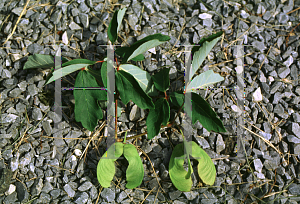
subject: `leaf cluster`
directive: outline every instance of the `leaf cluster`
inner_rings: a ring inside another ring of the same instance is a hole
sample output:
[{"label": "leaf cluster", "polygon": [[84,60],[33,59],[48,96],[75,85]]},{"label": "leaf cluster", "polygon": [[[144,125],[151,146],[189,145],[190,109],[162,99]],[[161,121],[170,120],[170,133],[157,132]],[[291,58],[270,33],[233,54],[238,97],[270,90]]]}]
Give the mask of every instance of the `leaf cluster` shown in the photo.
[{"label": "leaf cluster", "polygon": [[[187,98],[192,102],[192,124],[195,124],[198,120],[207,131],[226,132],[222,122],[210,106],[201,96],[196,93],[197,89],[206,87],[224,80],[224,78],[211,70],[205,72],[195,77],[187,83],[185,90],[170,92],[167,97],[166,91],[170,85],[169,72],[169,68],[162,69],[151,77],[150,74],[139,67],[128,63],[129,60],[137,61],[141,61],[145,59],[143,53],[152,48],[162,44],[170,40],[170,36],[159,34],[150,35],[134,43],[128,47],[121,47],[115,50],[115,53],[122,58],[122,62],[115,67],[110,60],[106,58],[102,61],[93,61],[85,59],[76,59],[69,61],[62,57],[63,63],[61,67],[52,68],[46,79],[45,85],[73,72],[81,70],[78,74],[75,81],[75,88],[82,88],[80,89],[74,89],[75,107],[75,120],[82,123],[83,127],[91,131],[95,130],[98,120],[103,118],[102,109],[107,106],[107,91],[99,89],[87,89],[91,87],[102,87],[107,88],[107,79],[108,65],[114,69],[116,88],[123,103],[126,104],[131,100],[140,108],[150,110],[146,120],[147,130],[147,136],[149,140],[158,135],[162,124],[166,126],[170,118],[170,104],[181,109],[184,103],[185,93],[191,92],[191,98]],[[183,144],[178,144],[174,149],[169,165],[171,179],[176,188],[183,191],[189,191],[192,183],[190,176],[192,172],[189,156],[197,158],[198,164],[198,173],[203,182],[209,185],[214,185],[216,171],[213,163],[209,156],[194,142],[186,142],[185,140]],[[129,164],[126,174],[127,182],[127,188],[134,188],[140,185],[144,174],[143,166],[136,150],[132,144],[117,143],[113,144],[99,161],[97,169],[97,176],[100,183],[103,187],[109,187],[112,179],[115,173],[114,163],[123,153]],[[223,34],[223,30],[206,38],[201,39],[199,43],[192,48],[192,65],[190,79],[193,77],[211,50],[220,39]],[[29,57],[23,69],[36,68],[47,68],[54,67],[53,56],[47,55],[36,54]],[[108,29],[108,36],[113,45],[116,42],[119,29],[126,11],[126,7],[120,10],[116,10],[110,23]],[[100,62],[102,63],[100,72],[92,70],[88,67]],[[163,92],[166,97],[157,99],[154,104],[150,96],[158,96],[159,92]],[[187,173],[183,167],[184,158],[187,158],[189,163],[189,169]],[[118,107],[118,118],[120,115],[120,107]],[[112,156],[106,157],[107,154]],[[187,114],[191,114],[188,110]]]}]

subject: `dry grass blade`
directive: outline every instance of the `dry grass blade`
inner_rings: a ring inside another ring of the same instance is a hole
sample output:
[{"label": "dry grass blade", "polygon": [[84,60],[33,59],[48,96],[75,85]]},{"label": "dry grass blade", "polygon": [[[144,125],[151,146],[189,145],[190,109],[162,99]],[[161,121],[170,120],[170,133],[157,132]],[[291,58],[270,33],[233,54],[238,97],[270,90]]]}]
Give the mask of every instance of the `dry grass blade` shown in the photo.
[{"label": "dry grass blade", "polygon": [[[242,127],[250,132],[255,135],[262,139],[262,140],[274,149],[281,155],[284,153],[281,153],[278,149],[277,150],[275,146],[263,137],[253,132],[249,129],[245,127],[240,125]],[[251,122],[250,124],[252,125]]]},{"label": "dry grass blade", "polygon": [[149,160],[153,170],[153,172],[155,176],[158,183],[158,184],[164,193],[167,193],[163,190],[162,186],[161,186],[156,173],[153,165],[152,164],[152,163],[148,155],[140,148],[138,148],[148,159]]},{"label": "dry grass blade", "polygon": [[89,146],[89,145],[94,138],[95,137],[99,135],[100,131],[104,128],[105,124],[105,122],[103,122],[99,128],[94,134],[90,140],[89,141],[86,147],[79,160],[79,162],[82,158],[84,154],[85,155]]},{"label": "dry grass blade", "polygon": [[23,9],[14,27],[12,31],[8,36],[4,43],[3,42],[3,46],[12,36],[15,31],[20,20],[26,9],[26,8],[28,5],[30,1],[31,0],[27,0],[27,1],[24,8]]}]

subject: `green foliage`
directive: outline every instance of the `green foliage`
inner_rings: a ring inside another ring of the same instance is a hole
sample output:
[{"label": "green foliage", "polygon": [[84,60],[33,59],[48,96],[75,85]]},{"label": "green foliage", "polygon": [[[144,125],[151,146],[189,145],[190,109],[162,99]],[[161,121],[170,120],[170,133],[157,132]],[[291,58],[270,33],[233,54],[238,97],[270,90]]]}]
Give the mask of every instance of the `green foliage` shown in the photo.
[{"label": "green foliage", "polygon": [[[105,153],[100,160],[97,167],[97,177],[99,182],[103,187],[107,188],[109,187],[115,173],[115,167],[114,163],[123,153],[129,164],[126,172],[126,179],[127,181],[126,188],[132,189],[140,185],[143,179],[144,175],[143,163],[142,162],[136,149],[134,145],[130,144],[124,144],[119,142],[115,142]],[[115,157],[112,156],[115,155]]]},{"label": "green foliage", "polygon": [[[189,142],[185,142],[186,144],[181,143],[176,145],[171,156],[169,164],[169,172],[172,182],[177,189],[181,191],[190,191],[192,184],[191,174],[192,170],[190,160],[188,156],[190,155],[195,158],[198,162],[197,170],[198,168],[198,174],[203,182],[209,185],[213,185],[215,181],[216,175],[216,170],[214,165],[211,159],[204,150],[197,145],[194,141]],[[187,158],[190,170],[186,171],[183,166],[185,158]],[[187,154],[183,151],[185,146]]]},{"label": "green foliage", "polygon": [[[121,64],[114,68],[116,88],[120,96],[122,102],[126,104],[131,100],[139,107],[143,109],[150,109],[146,120],[148,140],[159,134],[160,129],[162,125],[166,126],[170,118],[170,104],[178,108],[183,107],[185,96],[183,90],[166,93],[170,85],[169,74],[170,68],[161,69],[158,73],[151,76],[148,72],[135,65],[126,64],[129,60],[138,61],[143,61],[145,58],[143,54],[148,50],[169,41],[170,37],[159,33],[148,36],[134,43],[128,47],[120,47],[114,52],[122,58]],[[75,118],[77,122],[81,122],[84,128],[93,131],[97,124],[98,120],[103,118],[102,109],[107,108],[107,94],[106,90],[94,89],[86,89],[93,87],[107,87],[107,63],[112,63],[106,58],[102,61],[101,70],[96,72],[88,67],[100,62],[83,59],[76,59],[69,61],[63,57],[63,63],[61,67],[52,68],[44,84],[48,84],[66,75],[81,69],[76,78],[75,83],[75,88],[84,88],[74,90],[75,106]],[[200,67],[208,54],[223,35],[222,31],[200,40],[199,45],[195,45],[192,50],[192,67],[190,79],[187,83],[186,92],[191,94],[192,108],[192,112],[187,111],[188,115],[192,113],[192,123],[199,121],[207,131],[226,132],[222,122],[207,102],[199,95],[195,93],[196,89],[203,88],[224,80],[224,78],[210,70],[194,77],[195,73]],[[209,156],[194,142],[188,142],[184,140],[184,143],[178,144],[174,149],[170,160],[169,167],[170,177],[175,187],[182,191],[190,191],[192,184],[191,175],[193,171],[190,160],[190,156],[198,161],[198,173],[201,179],[205,184],[213,185],[216,175],[216,171],[213,163]],[[143,165],[139,155],[135,147],[131,144],[126,144],[124,139],[124,144],[119,142],[114,143],[102,157],[99,162],[97,168],[97,177],[100,184],[105,188],[109,187],[115,173],[115,168],[114,163],[123,153],[129,164],[126,172],[127,188],[134,188],[140,185],[143,179],[144,173]],[[23,69],[38,68],[49,68],[54,67],[54,56],[37,54],[28,57]],[[110,23],[108,29],[108,36],[113,45],[116,42],[122,21],[125,14],[126,8],[120,10],[116,10]],[[149,96],[159,96],[160,91],[165,97],[156,99],[155,104]],[[185,158],[188,163],[188,171],[185,170],[183,166]],[[117,115],[119,118],[121,111],[120,104],[118,104]]]}]

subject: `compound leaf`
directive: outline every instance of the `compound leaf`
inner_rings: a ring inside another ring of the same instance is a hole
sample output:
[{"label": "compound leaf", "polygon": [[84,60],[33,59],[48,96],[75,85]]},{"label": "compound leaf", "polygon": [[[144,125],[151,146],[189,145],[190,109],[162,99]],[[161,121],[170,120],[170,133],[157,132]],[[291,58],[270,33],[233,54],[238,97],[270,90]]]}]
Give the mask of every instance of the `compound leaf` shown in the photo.
[{"label": "compound leaf", "polygon": [[144,169],[143,164],[139,155],[134,145],[130,144],[125,144],[124,147],[124,156],[127,160],[129,165],[126,171],[126,182],[127,180],[126,188],[132,189],[140,185],[142,182],[144,175]]},{"label": "compound leaf", "polygon": [[[105,188],[111,187],[110,186],[110,185],[114,175],[115,175],[115,166],[114,161],[115,161],[123,154],[123,150],[124,144],[119,142],[117,142],[110,146],[110,148],[104,154],[98,163],[97,168],[97,178],[100,184]],[[112,156],[114,155],[115,157]]]}]

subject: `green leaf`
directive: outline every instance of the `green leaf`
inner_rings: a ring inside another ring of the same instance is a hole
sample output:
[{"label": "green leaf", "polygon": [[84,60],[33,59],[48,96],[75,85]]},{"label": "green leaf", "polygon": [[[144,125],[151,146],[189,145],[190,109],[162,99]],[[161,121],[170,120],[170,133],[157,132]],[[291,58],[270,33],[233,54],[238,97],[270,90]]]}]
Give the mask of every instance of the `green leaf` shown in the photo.
[{"label": "green leaf", "polygon": [[[54,56],[50,55],[39,54],[35,54],[28,57],[27,61],[24,66],[23,69],[41,68],[50,68],[55,66],[54,61]],[[68,59],[61,57],[63,63],[68,62]]]},{"label": "green leaf", "polygon": [[168,103],[166,99],[164,98],[159,98],[155,103],[155,109],[151,109],[146,120],[147,130],[147,138],[150,139],[151,139],[157,135],[158,135],[159,132],[161,127],[161,124],[166,125],[170,117],[170,108]]},{"label": "green leaf", "polygon": [[107,62],[106,61],[102,63],[101,70],[101,76],[103,83],[106,89],[107,87]]},{"label": "green leaf", "polygon": [[132,75],[139,84],[143,91],[150,96],[156,96],[159,94],[157,90],[152,82],[152,79],[150,75],[147,71],[145,71],[134,65],[128,64],[121,64],[119,68],[121,70],[123,70],[127,72]]},{"label": "green leaf", "polygon": [[[103,118],[103,114],[101,109],[96,100],[107,100],[107,94],[105,90],[93,89],[74,89],[75,109],[75,120],[82,123],[83,127],[93,132],[97,124],[98,120]],[[75,88],[79,88],[98,87],[97,80],[96,82],[95,78],[88,72],[84,70],[80,71],[76,78],[75,84]],[[74,65],[69,65],[72,66]]]},{"label": "green leaf", "polygon": [[[183,91],[174,91],[176,92],[171,92],[169,95],[169,97],[170,103],[179,108],[181,107],[181,106],[184,102],[185,101]],[[185,109],[183,108],[182,108],[183,110]]]},{"label": "green leaf", "polygon": [[[115,166],[114,161],[116,161],[123,153],[123,148],[124,144],[119,142],[117,142],[110,146],[110,148],[104,154],[98,163],[97,168],[97,178],[100,184],[105,188],[111,187],[110,186],[110,185],[114,175],[115,175]],[[110,159],[111,155],[115,155],[116,158],[114,158]]]},{"label": "green leaf", "polygon": [[[217,115],[212,109],[208,103],[199,95],[195,93],[192,92],[191,95],[193,97],[188,100],[192,100],[192,124],[196,124],[195,123],[198,119],[199,121],[203,126],[206,130],[210,132],[212,130],[216,132],[226,132],[226,130],[222,122],[217,116]],[[189,111],[188,114],[190,113]]]},{"label": "green leaf", "polygon": [[62,64],[62,68],[63,67],[70,65],[77,64],[84,64],[93,65],[98,61],[93,61],[85,59],[76,59],[69,61]]},{"label": "green leaf", "polygon": [[192,154],[191,150],[192,150],[191,146],[192,147],[190,143],[184,139],[183,142],[184,140],[184,147],[186,151],[185,153],[186,153],[188,164],[188,170],[187,174],[185,178],[187,179],[190,178],[191,174],[193,173],[193,169],[191,164],[189,155]]},{"label": "green leaf", "polygon": [[143,54],[141,54],[137,56],[131,59],[131,60],[136,61],[143,61],[145,58]]},{"label": "green leaf", "polygon": [[220,31],[216,33],[205,38],[205,37],[201,39],[198,43],[198,45],[194,45],[191,51],[192,53],[192,55],[200,49],[200,48],[203,44],[203,43],[207,41],[208,42],[210,42],[215,39],[221,36],[222,36],[223,32],[224,31]]},{"label": "green leaf", "polygon": [[[191,73],[189,77],[192,78],[196,72],[198,70],[208,54],[219,40],[220,39],[222,34],[223,34],[223,31],[220,32],[207,38],[202,39],[199,43],[200,44],[200,48],[198,45],[195,49],[194,47],[192,50],[192,58],[193,56],[192,64],[192,68]],[[193,50],[193,49],[194,49],[194,53]]]},{"label": "green leaf", "polygon": [[183,166],[184,162],[184,157],[186,156],[184,153],[184,144],[182,143],[179,144],[174,147],[169,163],[169,174],[172,182],[177,189],[185,192],[190,191],[193,182],[192,181],[191,177],[186,178],[188,173],[184,168]]},{"label": "green leaf", "polygon": [[73,65],[66,66],[62,68],[58,69],[54,71],[52,76],[50,78],[46,84],[46,85],[62,77],[71,73],[87,66],[91,64],[71,64]]},{"label": "green leaf", "polygon": [[152,78],[154,82],[155,87],[160,91],[165,92],[167,90],[170,85],[169,74],[170,68],[166,68],[164,69],[163,69],[154,75],[153,74]]},{"label": "green leaf", "polygon": [[126,8],[123,8],[123,9],[115,11],[112,19],[109,25],[108,30],[108,36],[113,45],[116,40],[117,40],[118,34],[119,28],[120,30],[121,23],[126,11]]},{"label": "green leaf", "polygon": [[153,109],[154,105],[151,98],[142,90],[138,83],[131,74],[128,73],[122,70],[119,70],[115,75],[116,82],[117,88],[119,92],[123,103],[126,104],[131,100],[139,107],[143,109]]},{"label": "green leaf", "polygon": [[135,188],[141,184],[144,176],[144,169],[143,164],[139,155],[134,145],[130,144],[125,144],[124,147],[124,156],[127,160],[129,165],[126,171],[126,182],[127,180],[126,188],[132,189]]},{"label": "green leaf", "polygon": [[211,70],[209,70],[197,76],[188,84],[186,92],[195,92],[200,88],[204,88],[211,85],[219,82],[224,80],[224,78],[218,74],[215,73]]},{"label": "green leaf", "polygon": [[[190,142],[192,145],[192,152],[191,156],[195,158],[198,162],[198,166],[197,167],[199,176],[204,183],[208,185],[213,185],[215,181],[216,175],[216,169],[214,164],[212,160],[204,150],[200,147],[193,141]],[[199,158],[201,159],[196,159]]]},{"label": "green leaf", "polygon": [[24,66],[23,69],[40,68],[49,68],[54,67],[54,59],[51,55],[35,54],[33,55],[28,57],[27,61]]},{"label": "green leaf", "polygon": [[[101,71],[89,69],[85,70],[87,71],[97,80],[99,81],[97,81],[100,88],[100,85],[102,88],[102,84],[104,84],[101,77]],[[105,88],[104,86],[103,88]]]},{"label": "green leaf", "polygon": [[170,40],[170,37],[159,33],[157,34],[150,35],[134,43],[129,47],[127,49],[122,47],[116,50],[116,53],[119,53],[119,49],[123,52],[126,51],[123,55],[124,56],[122,61],[121,63],[123,64],[141,54],[142,54],[148,50],[161,44],[165,43],[165,42]]},{"label": "green leaf", "polygon": [[115,50],[115,54],[119,55],[120,57],[124,58],[126,53],[129,49],[129,47],[120,47]]}]

